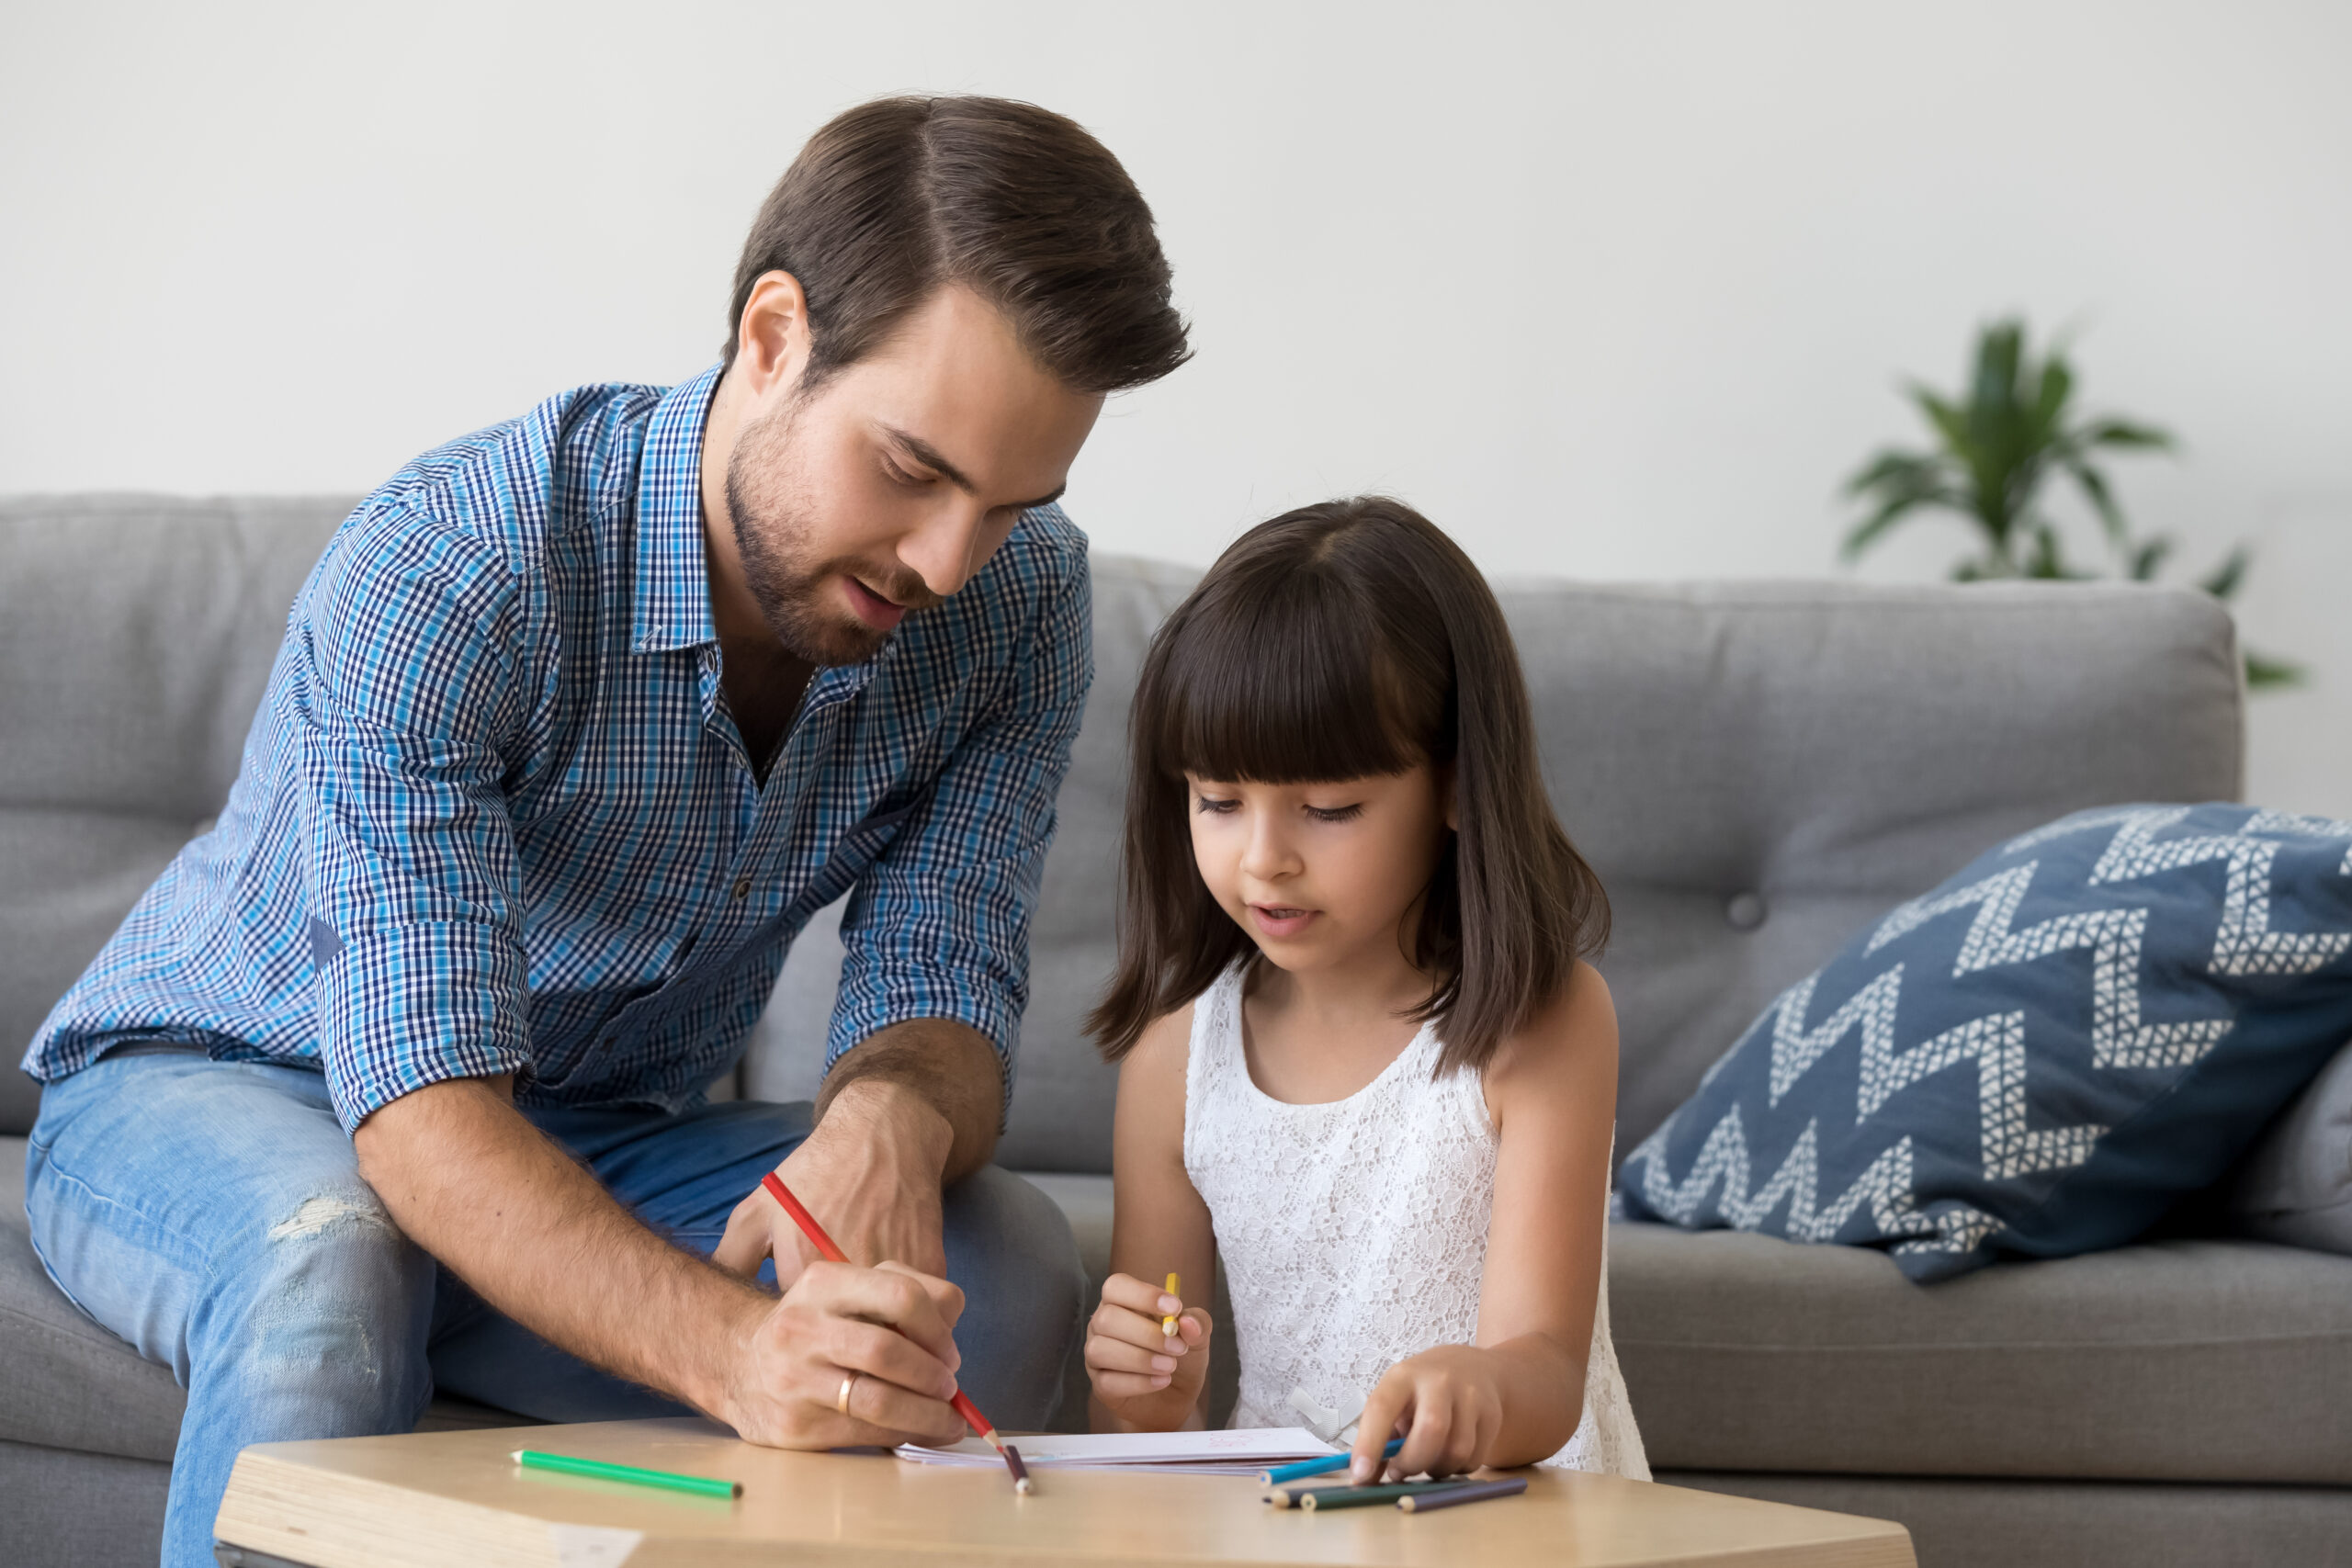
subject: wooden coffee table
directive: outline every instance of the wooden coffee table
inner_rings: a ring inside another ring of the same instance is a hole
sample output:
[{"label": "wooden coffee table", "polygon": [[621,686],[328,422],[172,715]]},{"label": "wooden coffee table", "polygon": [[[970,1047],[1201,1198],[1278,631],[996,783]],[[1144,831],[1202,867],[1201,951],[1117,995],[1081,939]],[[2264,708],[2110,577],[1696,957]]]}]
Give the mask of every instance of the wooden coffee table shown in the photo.
[{"label": "wooden coffee table", "polygon": [[[257,1445],[239,1456],[216,1526],[217,1538],[255,1562],[276,1559],[311,1568],[669,1568],[673,1565],[855,1564],[855,1568],[1109,1564],[1187,1568],[1206,1564],[1555,1564],[1576,1568],[1646,1564],[1914,1568],[1908,1534],[1895,1524],[1663,1485],[1575,1473],[1533,1472],[1525,1495],[1415,1517],[1385,1506],[1317,1515],[1268,1507],[1252,1479],[1039,1471],[1034,1494],[1017,1497],[1001,1471],[917,1466],[880,1455],[790,1452],[749,1446],[703,1420],[679,1419],[471,1430]],[[522,1447],[741,1481],[744,1494],[732,1503],[518,1469],[506,1456]]]}]

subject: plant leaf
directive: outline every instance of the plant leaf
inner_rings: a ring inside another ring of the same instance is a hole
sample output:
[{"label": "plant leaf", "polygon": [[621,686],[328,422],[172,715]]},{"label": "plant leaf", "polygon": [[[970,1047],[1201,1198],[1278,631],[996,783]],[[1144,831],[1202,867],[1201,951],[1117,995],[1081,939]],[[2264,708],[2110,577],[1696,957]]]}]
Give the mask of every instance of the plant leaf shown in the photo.
[{"label": "plant leaf", "polygon": [[2228,600],[2242,583],[2251,562],[2250,547],[2242,544],[2235,547],[2218,568],[2200,581],[2199,585],[2205,592],[2218,599]]},{"label": "plant leaf", "polygon": [[2110,542],[2120,549],[2128,548],[2129,536],[2128,528],[2101,471],[2086,461],[2075,457],[2064,464],[2094,508]]},{"label": "plant leaf", "polygon": [[2308,678],[2308,668],[2297,662],[2267,655],[2249,649],[2244,655],[2247,687],[2256,690],[2290,688],[2303,685]]},{"label": "plant leaf", "polygon": [[2132,581],[2148,581],[2154,580],[2164,561],[2170,554],[2176,542],[2170,536],[2160,536],[2143,542],[2129,558],[2128,574]]},{"label": "plant leaf", "polygon": [[2114,418],[2105,418],[2088,423],[2074,432],[2074,439],[2084,448],[2108,446],[2170,451],[2177,447],[2176,437],[2161,428]]},{"label": "plant leaf", "polygon": [[1953,505],[1951,499],[1944,495],[1905,492],[1894,495],[1884,501],[1876,511],[1849,532],[1840,547],[1840,558],[1850,562],[1894,524],[1917,509]]},{"label": "plant leaf", "polygon": [[2052,441],[2062,428],[2064,410],[2073,389],[2073,375],[2069,366],[2059,351],[2052,349],[2041,365],[2034,412],[2034,423],[2037,433],[2044,443]]},{"label": "plant leaf", "polygon": [[1844,482],[1843,494],[1855,498],[1873,490],[1888,487],[1915,488],[1921,474],[1933,473],[1940,483],[1943,458],[1937,455],[1888,448],[1881,450]]},{"label": "plant leaf", "polygon": [[1909,391],[1942,440],[1948,452],[1963,463],[1967,462],[1974,446],[1968,418],[1962,410],[1923,384],[1914,383]]},{"label": "plant leaf", "polygon": [[2025,564],[2022,575],[2038,580],[2077,580],[2086,575],[2071,569],[2064,563],[2060,538],[2049,522],[2037,520],[2032,528],[2032,550]]},{"label": "plant leaf", "polygon": [[2024,328],[2021,321],[2014,318],[1985,326],[1980,334],[1972,400],[1990,405],[2016,403],[2020,361],[2023,354]]}]

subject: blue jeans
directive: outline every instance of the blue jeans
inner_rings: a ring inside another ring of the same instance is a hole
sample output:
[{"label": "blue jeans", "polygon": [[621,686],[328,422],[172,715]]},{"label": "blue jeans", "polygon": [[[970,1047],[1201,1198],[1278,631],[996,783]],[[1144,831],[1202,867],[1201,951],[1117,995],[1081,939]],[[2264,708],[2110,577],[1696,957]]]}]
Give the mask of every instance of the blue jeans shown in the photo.
[{"label": "blue jeans", "polygon": [[[47,1087],[28,1153],[28,1208],[34,1243],[51,1278],[87,1314],[174,1372],[189,1394],[172,1472],[163,1560],[167,1568],[209,1565],[213,1521],[237,1452],[250,1442],[404,1432],[413,1427],[437,1389],[537,1418],[574,1421],[688,1414],[679,1404],[592,1368],[495,1312],[399,1232],[359,1171],[318,1073],[289,1066],[216,1063],[197,1053],[133,1049]],[[1082,1321],[1082,1275],[1069,1228],[1050,1199],[992,1166],[944,1194],[946,1270],[968,1296],[957,1335],[966,1389],[1006,1429],[1042,1427],[1057,1402],[1063,1359]],[[810,1106],[729,1101],[678,1114],[636,1110],[530,1110],[529,1119],[591,1167],[616,1198],[684,1247],[708,1254],[734,1205],[809,1133]]]}]

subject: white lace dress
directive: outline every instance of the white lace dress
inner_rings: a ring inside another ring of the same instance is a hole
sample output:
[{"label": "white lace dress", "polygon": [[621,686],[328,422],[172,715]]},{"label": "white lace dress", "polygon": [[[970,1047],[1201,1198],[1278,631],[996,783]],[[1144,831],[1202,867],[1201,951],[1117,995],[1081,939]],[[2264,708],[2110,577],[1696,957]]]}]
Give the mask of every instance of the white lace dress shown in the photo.
[{"label": "white lace dress", "polygon": [[[1237,964],[1195,1001],[1188,1061],[1183,1148],[1186,1172],[1207,1205],[1230,1292],[1241,1375],[1234,1427],[1301,1425],[1289,1395],[1300,1388],[1325,1409],[1352,1409],[1393,1363],[1437,1345],[1475,1343],[1498,1141],[1475,1073],[1430,1077],[1441,1045],[1428,1026],[1376,1079],[1346,1100],[1324,1104],[1285,1104],[1259,1090],[1246,1067],[1241,1028],[1243,967]],[[1588,1359],[1583,1416],[1572,1438],[1545,1464],[1647,1480],[1650,1472],[1611,1341],[1605,1269]]]}]

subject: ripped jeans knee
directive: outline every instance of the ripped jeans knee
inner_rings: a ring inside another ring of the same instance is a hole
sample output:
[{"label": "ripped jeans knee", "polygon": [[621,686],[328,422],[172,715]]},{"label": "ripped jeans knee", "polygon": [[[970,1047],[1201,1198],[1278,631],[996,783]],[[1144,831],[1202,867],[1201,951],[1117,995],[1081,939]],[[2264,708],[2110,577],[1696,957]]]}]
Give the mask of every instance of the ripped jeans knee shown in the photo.
[{"label": "ripped jeans knee", "polygon": [[209,1342],[193,1359],[228,1371],[255,1397],[272,1399],[281,1391],[307,1404],[331,1404],[375,1430],[397,1430],[414,1421],[429,1400],[431,1385],[425,1355],[435,1274],[431,1259],[403,1236],[374,1192],[355,1177],[301,1196],[266,1226],[240,1279],[222,1279],[209,1311],[200,1311],[195,1332]]}]

